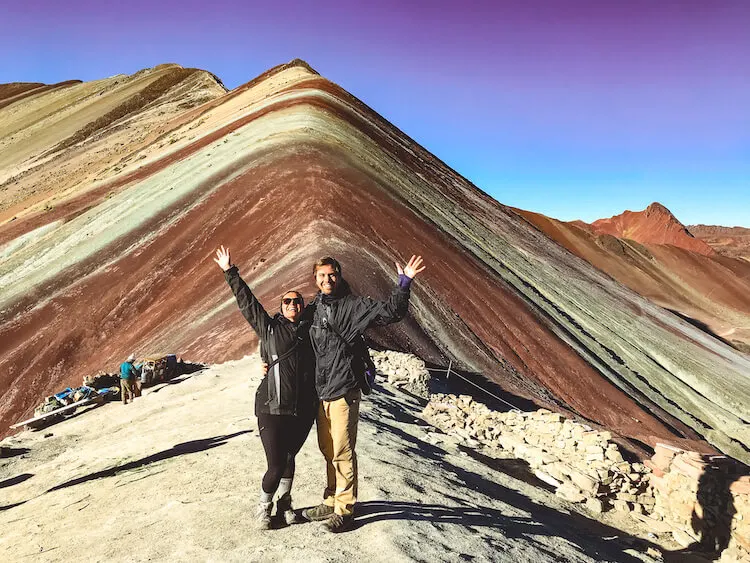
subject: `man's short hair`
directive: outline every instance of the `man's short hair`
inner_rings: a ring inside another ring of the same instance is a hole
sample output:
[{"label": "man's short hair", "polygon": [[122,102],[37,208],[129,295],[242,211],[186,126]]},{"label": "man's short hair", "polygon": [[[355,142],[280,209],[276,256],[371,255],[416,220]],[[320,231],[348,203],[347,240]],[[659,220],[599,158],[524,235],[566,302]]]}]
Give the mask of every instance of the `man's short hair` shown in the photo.
[{"label": "man's short hair", "polygon": [[335,274],[341,277],[341,266],[338,261],[331,257],[323,257],[318,259],[314,265],[313,275],[316,275],[319,268],[326,265],[329,265],[333,267]]}]

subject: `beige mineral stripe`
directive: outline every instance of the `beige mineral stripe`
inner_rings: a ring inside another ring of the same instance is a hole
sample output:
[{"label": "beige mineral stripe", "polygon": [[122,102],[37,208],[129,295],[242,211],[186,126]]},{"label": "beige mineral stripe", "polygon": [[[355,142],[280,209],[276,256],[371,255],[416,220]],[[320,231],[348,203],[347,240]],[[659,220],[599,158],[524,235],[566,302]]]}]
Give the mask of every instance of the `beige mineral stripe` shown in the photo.
[{"label": "beige mineral stripe", "polygon": [[46,158],[40,158],[41,154],[75,133],[90,122],[105,114],[162,76],[167,70],[147,72],[137,77],[118,76],[107,79],[84,83],[65,89],[52,91],[26,102],[0,110],[0,149],[0,182],[32,166],[43,162]]},{"label": "beige mineral stripe", "polygon": [[[138,228],[149,220],[213,178],[222,177],[213,189],[246,170],[251,164],[233,170],[230,176],[222,172],[247,159],[249,155],[310,138],[316,122],[311,119],[312,108],[298,108],[291,110],[282,110],[255,120],[224,138],[195,152],[188,157],[118,193],[70,221],[49,230],[0,261],[0,308],[4,307],[32,288],[53,278],[65,269],[93,255],[115,240]],[[155,232],[150,235],[149,240],[159,233]]]}]

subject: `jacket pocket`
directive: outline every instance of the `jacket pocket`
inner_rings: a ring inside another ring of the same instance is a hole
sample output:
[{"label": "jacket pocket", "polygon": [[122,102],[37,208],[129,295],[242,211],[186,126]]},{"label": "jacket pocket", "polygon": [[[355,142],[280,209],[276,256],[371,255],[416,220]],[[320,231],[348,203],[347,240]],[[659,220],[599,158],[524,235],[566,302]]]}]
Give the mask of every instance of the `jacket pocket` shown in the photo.
[{"label": "jacket pocket", "polygon": [[359,388],[348,391],[344,397],[347,404],[350,407],[360,402],[361,398],[361,392]]},{"label": "jacket pocket", "polygon": [[[268,383],[268,399],[266,403],[270,408],[278,408],[280,403],[280,368],[279,363],[274,364],[266,376]],[[272,362],[276,361],[278,357],[276,354],[271,354],[271,360]]]}]

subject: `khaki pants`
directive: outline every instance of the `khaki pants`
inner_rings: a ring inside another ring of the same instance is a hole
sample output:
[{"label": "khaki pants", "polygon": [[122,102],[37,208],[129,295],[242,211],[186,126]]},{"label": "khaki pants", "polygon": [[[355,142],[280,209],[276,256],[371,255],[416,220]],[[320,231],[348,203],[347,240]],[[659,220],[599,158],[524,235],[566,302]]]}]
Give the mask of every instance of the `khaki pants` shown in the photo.
[{"label": "khaki pants", "polygon": [[349,392],[345,396],[334,401],[322,401],[320,405],[317,420],[318,443],[326,462],[327,485],[324,494],[324,504],[334,507],[335,512],[343,516],[352,515],[357,495],[357,459],[355,451],[361,392],[357,389]]},{"label": "khaki pants", "polygon": [[123,404],[127,404],[129,398],[131,402],[134,400],[133,384],[132,380],[120,379],[121,389],[121,397]]}]

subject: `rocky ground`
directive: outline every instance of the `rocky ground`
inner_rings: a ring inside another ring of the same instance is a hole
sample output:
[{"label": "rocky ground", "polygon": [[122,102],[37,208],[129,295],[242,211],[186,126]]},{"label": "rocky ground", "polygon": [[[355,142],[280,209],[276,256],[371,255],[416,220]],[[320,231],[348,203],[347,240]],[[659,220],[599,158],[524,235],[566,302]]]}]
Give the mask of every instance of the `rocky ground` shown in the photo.
[{"label": "rocky ground", "polygon": [[[646,561],[685,557],[670,552],[675,546],[651,544],[645,529],[618,530],[618,521],[599,522],[559,497],[534,478],[526,463],[516,459],[491,459],[467,449],[419,418],[425,401],[386,382],[363,403],[357,450],[360,457],[360,498],[353,530],[339,535],[328,535],[318,524],[306,523],[264,532],[254,531],[251,515],[265,463],[252,408],[252,394],[260,376],[257,356],[219,365],[151,389],[129,406],[111,402],[38,432],[27,431],[2,441],[7,458],[0,460],[0,560],[7,561],[349,561],[356,559],[375,561]],[[317,504],[325,475],[313,432],[299,455],[294,497],[298,508]]]}]

